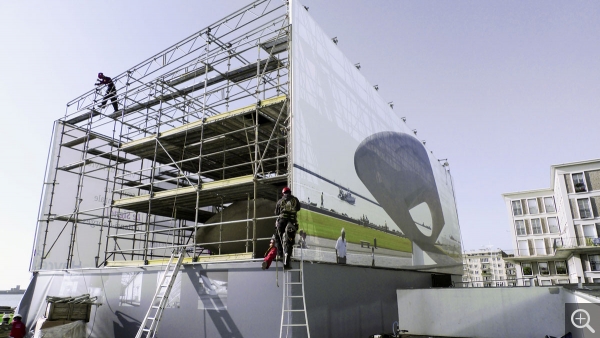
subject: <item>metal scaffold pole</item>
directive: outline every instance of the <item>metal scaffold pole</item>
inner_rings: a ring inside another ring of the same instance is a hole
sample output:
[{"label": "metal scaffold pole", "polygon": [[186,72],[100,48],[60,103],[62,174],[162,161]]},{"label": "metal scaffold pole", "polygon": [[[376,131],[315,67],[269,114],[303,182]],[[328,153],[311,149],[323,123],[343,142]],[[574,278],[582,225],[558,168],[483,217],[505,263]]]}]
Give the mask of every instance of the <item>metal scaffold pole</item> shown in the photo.
[{"label": "metal scaffold pole", "polygon": [[[171,248],[189,250],[194,262],[202,255],[231,255],[246,260],[255,258],[272,235],[272,227],[263,227],[264,200],[272,200],[282,185],[289,184],[288,134],[289,112],[289,20],[284,3],[259,0],[222,19],[112,78],[115,85],[114,104],[122,106],[114,112],[96,108],[98,101],[112,99],[96,90],[88,92],[71,101],[60,124],[60,146],[53,153],[55,174],[51,172],[44,207],[49,212],[40,220],[42,257],[39,268],[48,252],[48,240],[58,243],[61,235],[69,246],[59,252],[65,255],[68,268],[74,266],[78,239],[93,237],[95,243],[86,245],[86,257],[94,259],[93,266],[141,262],[147,264],[164,257]],[[52,216],[57,201],[65,199],[55,194],[59,177],[76,188],[73,207]],[[66,221],[72,228],[64,234],[53,229],[52,221]],[[235,204],[244,210],[231,218]],[[60,158],[66,150],[73,164]],[[87,253],[91,245],[93,253]]]}]

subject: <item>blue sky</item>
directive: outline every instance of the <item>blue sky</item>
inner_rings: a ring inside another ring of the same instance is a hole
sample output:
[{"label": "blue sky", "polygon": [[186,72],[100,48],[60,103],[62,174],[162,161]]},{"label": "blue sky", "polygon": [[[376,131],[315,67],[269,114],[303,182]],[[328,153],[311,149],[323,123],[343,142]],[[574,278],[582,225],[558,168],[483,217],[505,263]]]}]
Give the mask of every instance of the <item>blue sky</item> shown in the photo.
[{"label": "blue sky", "polygon": [[[303,0],[309,12],[327,33],[339,39],[338,46],[352,61],[361,63],[361,70],[373,85],[378,83],[382,97],[395,103],[394,110],[407,118],[407,122],[438,158],[448,158],[455,183],[457,203],[465,249],[476,249],[488,244],[508,250],[512,249],[508,228],[508,216],[500,193],[543,188],[550,186],[550,165],[554,164],[598,158],[600,89],[600,3],[593,1],[511,1],[493,2],[471,1],[429,1]],[[2,251],[0,289],[27,283],[29,263],[48,148],[53,121],[63,116],[67,101],[92,88],[99,70],[108,75],[119,73],[243,6],[247,1],[230,0],[225,1],[177,1],[166,4],[161,1],[56,1],[0,2],[0,114],[2,118],[0,182],[0,247]]]}]

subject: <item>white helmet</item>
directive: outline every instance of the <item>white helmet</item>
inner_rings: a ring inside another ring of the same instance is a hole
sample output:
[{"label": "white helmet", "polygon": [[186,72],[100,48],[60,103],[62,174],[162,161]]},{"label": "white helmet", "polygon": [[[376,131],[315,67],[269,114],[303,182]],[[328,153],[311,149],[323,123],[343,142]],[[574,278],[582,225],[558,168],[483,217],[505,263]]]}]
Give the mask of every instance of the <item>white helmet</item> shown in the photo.
[{"label": "white helmet", "polygon": [[14,316],[13,314],[13,318],[21,318],[23,317],[19,314],[15,314]]}]

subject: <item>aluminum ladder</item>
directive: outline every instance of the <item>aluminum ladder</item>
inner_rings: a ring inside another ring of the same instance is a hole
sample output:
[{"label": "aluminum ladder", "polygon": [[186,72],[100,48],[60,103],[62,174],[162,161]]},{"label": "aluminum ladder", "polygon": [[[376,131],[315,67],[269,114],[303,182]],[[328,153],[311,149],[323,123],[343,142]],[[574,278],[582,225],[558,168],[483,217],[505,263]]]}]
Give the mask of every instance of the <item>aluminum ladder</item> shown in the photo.
[{"label": "aluminum ladder", "polygon": [[140,338],[144,337],[149,338],[154,338],[156,334],[164,310],[167,304],[168,298],[174,283],[182,264],[185,252],[184,250],[174,250],[171,256],[164,272],[161,278],[150,306],[135,337],[136,338]]},{"label": "aluminum ladder", "polygon": [[[310,333],[307,316],[303,277],[303,248],[300,247],[301,258],[299,264],[299,269],[290,269],[284,270],[283,279],[283,292],[282,311],[280,331],[280,338],[288,337],[290,329],[297,327],[305,327],[306,331],[306,336],[310,338]],[[302,312],[304,314],[303,322],[301,316]]]}]

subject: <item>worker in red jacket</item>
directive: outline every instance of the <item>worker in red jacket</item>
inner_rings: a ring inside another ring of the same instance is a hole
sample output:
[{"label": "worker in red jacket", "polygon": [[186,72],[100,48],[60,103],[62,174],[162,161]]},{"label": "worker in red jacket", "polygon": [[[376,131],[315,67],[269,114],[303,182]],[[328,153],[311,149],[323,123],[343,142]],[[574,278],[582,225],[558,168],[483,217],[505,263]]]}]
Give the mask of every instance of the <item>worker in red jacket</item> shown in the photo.
[{"label": "worker in red jacket", "polygon": [[277,249],[274,242],[275,242],[274,238],[272,238],[269,245],[269,249],[266,251],[264,260],[262,264],[262,269],[264,270],[269,268],[272,262],[276,257],[277,253]]},{"label": "worker in red jacket", "polygon": [[13,318],[12,328],[9,336],[13,338],[24,338],[26,335],[26,330],[25,325],[21,320],[22,318],[20,314],[15,314]]}]

